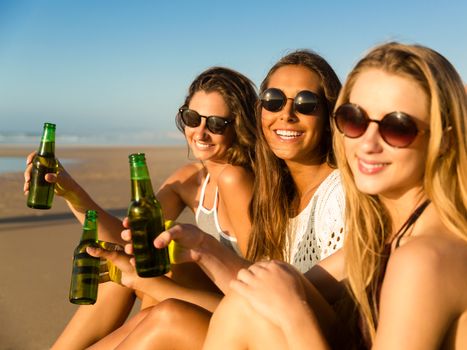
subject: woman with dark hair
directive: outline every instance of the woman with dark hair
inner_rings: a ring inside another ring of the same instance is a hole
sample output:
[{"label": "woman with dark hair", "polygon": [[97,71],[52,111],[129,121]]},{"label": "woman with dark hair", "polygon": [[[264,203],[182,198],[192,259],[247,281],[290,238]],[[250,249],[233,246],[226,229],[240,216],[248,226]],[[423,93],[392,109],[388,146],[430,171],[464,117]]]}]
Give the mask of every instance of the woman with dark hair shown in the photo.
[{"label": "woman with dark hair", "polygon": [[[322,57],[311,51],[299,50],[286,55],[273,66],[261,85],[260,100],[257,110],[257,132],[255,174],[255,189],[250,210],[252,221],[252,231],[248,245],[246,260],[230,254],[208,235],[191,225],[177,225],[159,236],[154,242],[157,247],[166,246],[171,239],[175,242],[174,261],[180,263],[195,261],[211,278],[224,293],[229,292],[229,285],[241,267],[248,266],[253,261],[275,258],[290,262],[304,272],[310,269],[315,263],[338,250],[343,242],[343,226],[344,196],[339,174],[335,169],[331,138],[330,118],[340,87],[340,82],[331,67]],[[93,349],[119,348],[184,349],[196,349],[202,346],[212,311],[188,302],[174,299],[165,301],[150,309],[145,310],[122,327],[95,345]],[[117,262],[121,254],[101,251],[95,256],[104,256]]]},{"label": "woman with dark hair", "polygon": [[289,54],[281,59],[271,68],[260,87],[260,103],[257,112],[258,117],[257,130],[258,140],[256,146],[257,168],[255,186],[251,209],[252,231],[248,248],[247,257],[251,262],[266,258],[288,261],[305,272],[314,264],[340,247],[342,243],[342,221],[341,217],[344,207],[339,175],[335,168],[330,125],[330,117],[341,85],[334,71],[322,57],[310,51],[301,50]]},{"label": "woman with dark hair", "polygon": [[[194,211],[198,227],[213,237],[234,254],[245,255],[251,227],[248,211],[253,189],[253,175],[255,132],[255,106],[258,98],[253,83],[239,72],[223,67],[212,67],[201,73],[191,84],[186,98],[176,117],[176,124],[184,134],[191,153],[197,160],[186,165],[176,171],[162,184],[156,195],[163,209],[165,220],[175,220],[186,207]],[[170,277],[138,278],[128,258],[123,264],[123,273],[121,282],[127,289],[115,283],[100,284],[98,301],[92,306],[79,307],[69,324],[54,345],[53,349],[83,349],[122,324],[132,307],[135,293],[142,298],[142,308],[171,297],[189,301],[212,310],[220,298],[219,291],[195,264],[179,266],[173,266]],[[121,243],[122,222],[99,207],[77,182],[61,167],[59,174],[46,174],[46,180],[57,184],[57,194],[63,197],[76,217],[82,222],[87,209],[97,209],[99,217],[99,240]],[[28,158],[28,167],[25,172],[25,194],[29,187],[32,153]],[[127,219],[122,223],[127,228]]]}]

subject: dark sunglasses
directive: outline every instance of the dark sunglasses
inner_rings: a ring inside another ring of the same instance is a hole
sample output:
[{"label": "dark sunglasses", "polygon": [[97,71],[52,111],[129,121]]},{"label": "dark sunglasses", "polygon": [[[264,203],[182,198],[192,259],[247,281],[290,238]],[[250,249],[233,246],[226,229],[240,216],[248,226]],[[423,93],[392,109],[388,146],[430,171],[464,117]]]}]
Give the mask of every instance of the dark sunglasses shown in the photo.
[{"label": "dark sunglasses", "polygon": [[208,130],[214,134],[223,134],[228,125],[232,123],[234,119],[228,119],[217,116],[203,116],[194,110],[190,109],[186,107],[181,107],[179,111],[182,121],[184,125],[192,128],[197,127],[201,124],[201,118],[206,118],[206,126]]},{"label": "dark sunglasses", "polygon": [[377,123],[379,128],[379,133],[384,141],[391,146],[398,148],[403,148],[409,146],[414,140],[418,134],[423,134],[429,130],[419,130],[414,120],[414,118],[403,112],[392,112],[387,114],[380,120],[370,119],[365,111],[359,105],[348,103],[340,106],[334,114],[335,123],[338,130],[347,137],[352,138],[357,138],[363,135],[371,122]]},{"label": "dark sunglasses", "polygon": [[283,91],[279,89],[275,88],[268,88],[260,95],[261,106],[265,109],[271,112],[277,112],[283,109],[286,104],[288,99],[293,100],[293,105],[294,111],[303,114],[307,115],[311,115],[316,109],[318,105],[319,101],[318,95],[311,91],[305,90],[298,92],[295,98],[287,98]]}]

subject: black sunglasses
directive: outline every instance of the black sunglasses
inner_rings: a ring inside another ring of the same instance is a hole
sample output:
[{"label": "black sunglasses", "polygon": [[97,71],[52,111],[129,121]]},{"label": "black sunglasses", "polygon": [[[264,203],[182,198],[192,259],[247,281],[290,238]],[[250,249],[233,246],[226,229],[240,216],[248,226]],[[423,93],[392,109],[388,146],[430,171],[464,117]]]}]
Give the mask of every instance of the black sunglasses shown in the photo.
[{"label": "black sunglasses", "polygon": [[208,130],[214,134],[223,134],[228,125],[232,123],[234,119],[227,119],[222,117],[216,116],[204,116],[193,110],[186,107],[181,107],[179,111],[182,121],[184,125],[192,128],[197,127],[201,124],[201,118],[206,118],[206,126]]},{"label": "black sunglasses", "polygon": [[390,146],[398,148],[403,148],[409,146],[415,139],[418,134],[429,132],[429,130],[419,130],[412,116],[402,112],[392,112],[387,114],[380,120],[370,119],[365,111],[357,104],[347,103],[340,106],[334,114],[335,123],[338,130],[347,137],[352,138],[357,138],[363,135],[371,122],[377,123],[379,128],[379,132],[383,140]]},{"label": "black sunglasses", "polygon": [[286,104],[288,99],[293,100],[293,105],[294,111],[303,114],[307,115],[311,115],[316,109],[318,105],[319,101],[318,95],[311,91],[305,90],[298,92],[295,98],[287,98],[283,91],[279,89],[275,88],[268,88],[260,95],[261,106],[265,109],[271,112],[277,112],[283,109]]}]

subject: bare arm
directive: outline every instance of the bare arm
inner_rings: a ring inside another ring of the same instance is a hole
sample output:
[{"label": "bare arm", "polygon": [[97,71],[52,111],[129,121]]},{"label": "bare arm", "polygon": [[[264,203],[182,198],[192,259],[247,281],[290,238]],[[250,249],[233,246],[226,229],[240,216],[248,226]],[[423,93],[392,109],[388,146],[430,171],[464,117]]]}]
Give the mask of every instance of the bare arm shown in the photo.
[{"label": "bare arm", "polygon": [[175,263],[196,262],[211,279],[221,290],[224,294],[228,290],[230,281],[236,277],[237,272],[241,269],[250,265],[248,261],[240,257],[230,249],[224,246],[213,237],[202,231],[194,225],[186,224],[179,224],[162,233],[155,239],[154,243],[157,248],[162,248],[167,246],[171,241],[175,241],[175,245],[173,257]]},{"label": "bare arm", "polygon": [[248,211],[253,192],[254,177],[252,173],[242,167],[229,165],[222,172],[219,176],[218,182],[220,202],[219,205],[219,215],[224,214],[226,216],[233,235],[237,238],[237,242],[241,252],[244,256],[246,254],[249,237],[251,229],[251,222]]},{"label": "bare arm", "polygon": [[137,290],[159,301],[162,301],[171,298],[175,298],[196,304],[210,311],[214,310],[221,299],[222,295],[217,293],[185,287],[177,283],[170,278],[165,276],[150,278],[142,278],[137,275],[134,265],[130,261],[131,256],[119,251],[110,251],[94,247],[88,247],[87,250],[92,256],[104,258],[113,262],[121,271],[121,283],[125,286],[134,290]]},{"label": "bare arm", "polygon": [[321,261],[304,274],[304,277],[315,286],[320,293],[326,300],[328,303],[333,304],[342,297],[342,294],[347,290],[344,284],[345,272],[344,252],[342,248],[335,253]]},{"label": "bare arm", "polygon": [[180,168],[168,177],[157,191],[156,196],[162,207],[165,220],[175,220],[187,205],[190,209],[194,209],[198,187],[198,179],[201,166],[197,163],[191,163]]},{"label": "bare arm", "polygon": [[[90,209],[97,210],[99,217],[98,223],[99,227],[98,232],[100,239],[107,241],[119,243],[124,243],[119,236],[122,229],[121,220],[111,215],[99,206],[87,193],[72,177],[60,163],[58,174],[50,173],[45,176],[47,182],[56,183],[55,189],[55,193],[59,196],[63,197],[72,212],[82,225],[84,221],[86,210]],[[32,164],[32,160],[36,152],[33,152],[27,156],[27,167],[24,173],[24,177],[25,181],[23,190],[26,195],[29,190]]]}]

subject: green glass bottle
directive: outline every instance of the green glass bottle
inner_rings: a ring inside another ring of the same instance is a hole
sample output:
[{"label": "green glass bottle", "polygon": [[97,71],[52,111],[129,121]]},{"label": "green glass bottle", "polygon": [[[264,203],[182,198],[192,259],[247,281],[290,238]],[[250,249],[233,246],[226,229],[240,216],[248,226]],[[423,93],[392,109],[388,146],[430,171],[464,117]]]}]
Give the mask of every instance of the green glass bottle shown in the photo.
[{"label": "green glass bottle", "polygon": [[129,224],[132,231],[132,240],[137,274],[141,277],[152,277],[164,275],[170,270],[170,265],[168,252],[168,248],[158,249],[154,247],[153,241],[164,229],[164,221],[161,207],[154,194],[148,170],[144,153],[139,153],[129,155],[131,180],[132,198],[129,206],[128,213]]},{"label": "green glass bottle", "polygon": [[36,209],[51,209],[54,193],[54,184],[50,183],[45,180],[45,175],[48,173],[57,173],[58,163],[55,157],[55,133],[56,125],[51,123],[45,123],[40,145],[37,153],[33,159],[29,192],[27,202],[28,207]]},{"label": "green glass bottle", "polygon": [[86,248],[90,245],[97,246],[98,241],[97,230],[97,212],[94,210],[87,210],[85,220],[83,226],[83,232],[79,243],[74,252],[72,274],[69,295],[69,299],[71,303],[82,305],[95,304],[97,297],[98,286],[99,280],[99,273],[100,259],[91,256],[86,252]]}]

